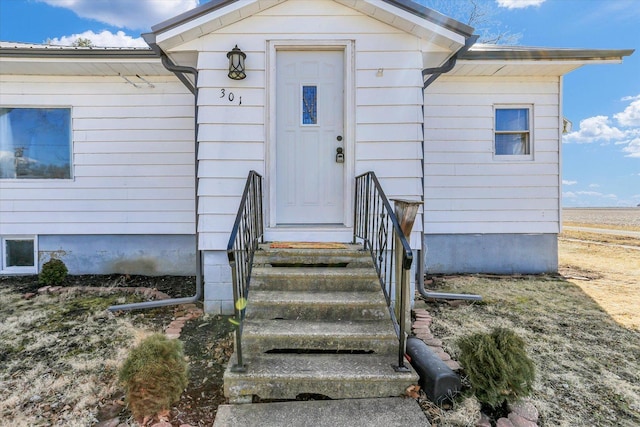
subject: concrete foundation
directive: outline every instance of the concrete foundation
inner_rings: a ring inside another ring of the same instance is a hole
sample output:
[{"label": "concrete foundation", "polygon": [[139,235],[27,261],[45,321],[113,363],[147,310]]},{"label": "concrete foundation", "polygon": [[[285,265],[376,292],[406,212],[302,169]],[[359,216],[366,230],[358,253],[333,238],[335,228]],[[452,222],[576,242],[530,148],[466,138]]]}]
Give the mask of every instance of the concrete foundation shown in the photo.
[{"label": "concrete foundation", "polygon": [[39,267],[53,257],[60,259],[65,263],[71,275],[94,274],[127,274],[156,276],[160,275],[195,276],[195,236],[191,235],[38,235],[38,261]]},{"label": "concrete foundation", "polygon": [[424,260],[426,273],[437,274],[470,273],[519,274],[536,274],[558,272],[558,250],[556,234],[429,234],[424,236],[425,244]]}]

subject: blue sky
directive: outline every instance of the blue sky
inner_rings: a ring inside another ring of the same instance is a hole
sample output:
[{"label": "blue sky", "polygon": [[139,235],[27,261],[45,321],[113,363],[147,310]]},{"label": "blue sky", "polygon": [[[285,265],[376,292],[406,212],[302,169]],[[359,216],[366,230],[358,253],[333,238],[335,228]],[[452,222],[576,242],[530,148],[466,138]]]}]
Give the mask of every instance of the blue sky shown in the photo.
[{"label": "blue sky", "polygon": [[[489,22],[493,28],[519,35],[518,44],[530,46],[611,49],[637,49],[635,53],[621,64],[589,65],[567,74],[564,79],[564,116],[573,122],[573,131],[563,139],[563,206],[637,206],[640,201],[640,0],[479,0],[491,10]],[[197,6],[199,0],[0,0],[0,41],[41,43],[48,40],[61,44],[69,44],[79,36],[91,39],[98,46],[145,46],[139,36],[154,24]],[[463,8],[446,10],[438,4],[458,4],[465,1],[418,0],[462,20]]]}]

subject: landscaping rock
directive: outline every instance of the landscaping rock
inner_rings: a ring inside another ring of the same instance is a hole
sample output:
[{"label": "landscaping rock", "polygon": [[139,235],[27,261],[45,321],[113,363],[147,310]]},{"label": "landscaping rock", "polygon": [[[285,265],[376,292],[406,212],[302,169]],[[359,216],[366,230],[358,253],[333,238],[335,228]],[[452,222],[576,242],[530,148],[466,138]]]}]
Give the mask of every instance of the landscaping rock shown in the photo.
[{"label": "landscaping rock", "polygon": [[23,299],[27,300],[31,299],[36,296],[36,293],[30,292],[23,294]]},{"label": "landscaping rock", "polygon": [[530,421],[537,423],[539,417],[539,413],[535,406],[531,402],[527,401],[521,401],[509,405],[509,410]]},{"label": "landscaping rock", "polygon": [[94,425],[94,427],[117,427],[120,425],[120,421],[118,417],[111,419],[103,421],[100,422]]},{"label": "landscaping rock", "polygon": [[511,421],[509,419],[505,418],[499,418],[496,423],[496,427],[515,427]]},{"label": "landscaping rock", "polygon": [[480,419],[476,422],[475,427],[491,427],[491,421],[489,416],[483,413],[481,413]]},{"label": "landscaping rock", "polygon": [[534,422],[526,419],[514,412],[512,412],[508,415],[508,419],[510,420],[514,427],[537,427],[537,423]]}]

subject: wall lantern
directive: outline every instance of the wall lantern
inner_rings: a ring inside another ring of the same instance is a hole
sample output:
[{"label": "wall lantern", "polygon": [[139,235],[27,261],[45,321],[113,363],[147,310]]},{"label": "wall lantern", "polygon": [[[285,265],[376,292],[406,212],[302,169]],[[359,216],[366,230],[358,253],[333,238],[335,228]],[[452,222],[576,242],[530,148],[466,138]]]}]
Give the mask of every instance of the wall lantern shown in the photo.
[{"label": "wall lantern", "polygon": [[234,80],[241,80],[246,78],[245,67],[245,62],[246,54],[241,51],[236,44],[236,46],[226,54],[229,59],[229,70],[228,77]]}]

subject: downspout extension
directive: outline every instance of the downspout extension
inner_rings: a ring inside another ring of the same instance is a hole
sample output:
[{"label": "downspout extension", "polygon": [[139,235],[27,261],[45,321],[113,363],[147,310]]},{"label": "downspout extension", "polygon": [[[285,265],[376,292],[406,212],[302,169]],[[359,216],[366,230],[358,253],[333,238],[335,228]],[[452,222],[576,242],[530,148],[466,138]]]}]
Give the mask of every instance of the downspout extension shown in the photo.
[{"label": "downspout extension", "polygon": [[[146,309],[176,305],[194,303],[201,299],[203,294],[202,254],[199,248],[197,229],[199,217],[198,210],[198,151],[199,147],[198,140],[198,93],[197,86],[198,72],[196,68],[185,66],[176,65],[170,59],[155,42],[155,36],[152,34],[143,34],[143,37],[153,51],[160,56],[163,66],[168,70],[174,73],[178,78],[189,90],[194,96],[194,112],[195,172],[195,196],[196,258],[196,294],[190,297],[179,298],[118,305],[109,306],[108,311],[126,311],[142,309]],[[194,76],[195,86],[184,74],[191,74]]]},{"label": "downspout extension", "polygon": [[[424,287],[424,277],[425,249],[424,234],[421,243],[421,249],[419,252],[420,261],[418,265],[417,272],[418,277],[417,284],[417,288],[421,296],[426,299],[449,299],[481,301],[482,297],[480,295],[443,293],[433,292],[427,291]],[[445,64],[439,67],[423,69],[422,72],[423,78],[428,75],[431,76],[424,82],[423,89],[423,97],[424,95],[424,90],[442,74],[449,72],[453,69],[459,56],[460,56],[470,49],[472,45],[476,42],[479,37],[478,35],[472,35],[465,40],[465,45],[458,50]],[[424,134],[424,126],[423,131]]]}]

